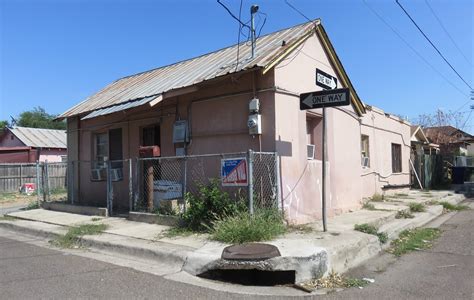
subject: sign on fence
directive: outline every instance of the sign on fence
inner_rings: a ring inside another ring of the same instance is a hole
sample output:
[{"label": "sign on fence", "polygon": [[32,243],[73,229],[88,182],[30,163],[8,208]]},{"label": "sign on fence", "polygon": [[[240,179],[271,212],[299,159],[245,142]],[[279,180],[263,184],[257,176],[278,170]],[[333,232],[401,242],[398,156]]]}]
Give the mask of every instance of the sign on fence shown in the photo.
[{"label": "sign on fence", "polygon": [[228,159],[221,159],[221,172],[222,186],[248,186],[248,175],[247,158],[230,158]]}]

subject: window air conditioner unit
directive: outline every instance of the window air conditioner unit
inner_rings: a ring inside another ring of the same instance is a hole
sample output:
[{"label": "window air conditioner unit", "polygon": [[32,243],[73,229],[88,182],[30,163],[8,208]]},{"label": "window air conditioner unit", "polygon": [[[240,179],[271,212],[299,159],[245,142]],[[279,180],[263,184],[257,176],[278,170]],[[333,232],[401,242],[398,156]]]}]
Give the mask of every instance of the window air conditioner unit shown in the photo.
[{"label": "window air conditioner unit", "polygon": [[309,144],[307,146],[307,158],[308,160],[312,160],[314,159],[315,149],[315,145]]},{"label": "window air conditioner unit", "polygon": [[106,179],[102,176],[102,169],[92,169],[91,172],[91,179],[95,181],[98,181]]},{"label": "window air conditioner unit", "polygon": [[114,169],[111,169],[110,174],[112,182],[113,181],[119,181],[123,179],[123,173],[122,169],[118,168]]},{"label": "window air conditioner unit", "polygon": [[369,167],[369,157],[362,157],[362,162],[361,162],[363,167]]}]

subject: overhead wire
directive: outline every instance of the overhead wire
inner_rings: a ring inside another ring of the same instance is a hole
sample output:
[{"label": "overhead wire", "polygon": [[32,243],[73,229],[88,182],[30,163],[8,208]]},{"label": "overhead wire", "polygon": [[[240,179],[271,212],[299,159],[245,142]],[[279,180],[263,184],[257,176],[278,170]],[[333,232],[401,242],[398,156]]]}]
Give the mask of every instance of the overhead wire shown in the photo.
[{"label": "overhead wire", "polygon": [[468,59],[464,53],[460,48],[448,31],[441,20],[436,13],[432,7],[427,0],[425,0],[426,5],[428,6],[431,12],[436,19],[440,26],[449,38],[453,44],[466,61],[472,66],[473,66],[472,62]]},{"label": "overhead wire", "polygon": [[231,17],[235,19],[235,20],[241,24],[241,26],[246,27],[250,29],[251,29],[250,26],[249,26],[241,21],[239,17],[238,19],[230,10],[226,5],[221,2],[221,0],[217,0],[217,4],[218,3],[228,12]]},{"label": "overhead wire", "polygon": [[447,64],[456,74],[469,88],[470,90],[474,90],[473,89],[467,82],[458,72],[452,65],[445,57],[441,52],[424,32],[416,22],[399,1],[400,0],[395,0],[399,7],[403,10],[406,15],[420,32],[436,51]]},{"label": "overhead wire", "polygon": [[367,0],[362,0],[362,1],[376,17],[390,29],[407,47],[411,50],[426,64],[436,73],[461,94],[464,96],[468,97],[468,95],[459,88],[453,83],[444,75],[439,71],[426,59],[406,40],[401,35],[396,29],[392,26],[374,9],[365,1]]}]

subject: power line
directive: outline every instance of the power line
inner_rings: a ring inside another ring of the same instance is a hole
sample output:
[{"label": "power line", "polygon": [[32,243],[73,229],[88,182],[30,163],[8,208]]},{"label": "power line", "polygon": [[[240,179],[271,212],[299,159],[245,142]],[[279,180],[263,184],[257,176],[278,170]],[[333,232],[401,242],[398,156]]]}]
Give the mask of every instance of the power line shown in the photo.
[{"label": "power line", "polygon": [[434,10],[431,6],[427,0],[425,0],[426,5],[428,6],[431,12],[436,19],[443,30],[449,38],[453,44],[464,58],[472,67],[473,65],[465,55],[449,33],[443,24],[441,20],[437,15]]},{"label": "power line", "polygon": [[378,17],[380,21],[386,25],[398,38],[422,60],[426,64],[436,73],[441,77],[450,85],[460,93],[464,96],[468,97],[469,96],[455,85],[439,71],[426,59],[406,40],[401,35],[396,29],[392,26],[374,9],[365,1],[367,0],[362,0],[362,1],[369,9],[374,15]]},{"label": "power line", "polygon": [[473,89],[464,79],[456,70],[435,45],[433,43],[429,38],[418,25],[408,12],[405,9],[399,1],[400,0],[395,0],[395,1],[400,7],[408,17],[415,26],[425,38],[437,52],[449,66],[457,75],[470,89],[470,90],[474,90]]},{"label": "power line", "polygon": [[285,3],[295,11],[303,17],[310,22],[311,22],[316,25],[314,21],[310,19],[294,6],[287,0],[285,0]]},{"label": "power line", "polygon": [[230,10],[226,5],[221,2],[221,0],[217,0],[217,4],[218,3],[228,12],[230,16],[236,20],[241,26],[246,27],[250,29],[251,29],[250,26],[249,26],[241,21],[239,17],[238,19]]}]

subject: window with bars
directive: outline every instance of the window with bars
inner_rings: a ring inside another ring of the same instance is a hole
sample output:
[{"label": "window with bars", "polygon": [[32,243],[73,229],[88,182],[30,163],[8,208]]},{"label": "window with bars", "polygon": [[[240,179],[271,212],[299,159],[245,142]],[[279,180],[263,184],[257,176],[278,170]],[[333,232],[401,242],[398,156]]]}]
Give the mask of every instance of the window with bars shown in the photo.
[{"label": "window with bars", "polygon": [[393,143],[391,144],[392,160],[392,173],[398,173],[402,172],[401,147],[401,146],[402,145]]}]

